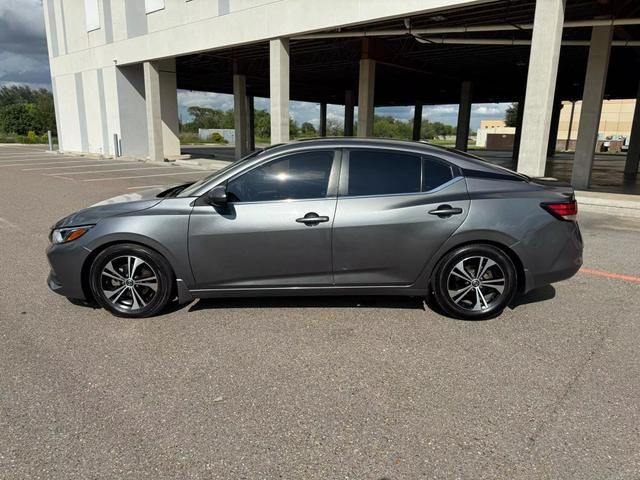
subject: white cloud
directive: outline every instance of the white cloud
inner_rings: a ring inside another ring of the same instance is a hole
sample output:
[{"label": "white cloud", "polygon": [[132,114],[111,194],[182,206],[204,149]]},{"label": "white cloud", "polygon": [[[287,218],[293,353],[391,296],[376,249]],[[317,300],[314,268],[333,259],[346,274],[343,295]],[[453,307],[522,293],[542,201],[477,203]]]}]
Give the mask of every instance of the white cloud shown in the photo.
[{"label": "white cloud", "polygon": [[458,105],[428,105],[430,106],[425,106],[423,110],[433,115],[450,114],[456,114],[457,116],[458,110]]},{"label": "white cloud", "polygon": [[504,115],[506,108],[509,104],[501,103],[494,104],[476,104],[472,106],[472,113],[483,116],[489,115],[498,116],[502,118]]}]

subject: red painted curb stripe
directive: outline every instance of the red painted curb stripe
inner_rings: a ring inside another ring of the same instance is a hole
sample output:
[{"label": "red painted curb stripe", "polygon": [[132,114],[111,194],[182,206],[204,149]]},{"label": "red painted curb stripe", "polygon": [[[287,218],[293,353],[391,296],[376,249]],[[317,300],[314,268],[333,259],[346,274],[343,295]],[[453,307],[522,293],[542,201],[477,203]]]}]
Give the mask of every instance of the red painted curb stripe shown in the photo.
[{"label": "red painted curb stripe", "polygon": [[580,268],[580,272],[588,274],[606,277],[615,279],[631,281],[640,282],[640,277],[625,275],[609,272],[589,269],[587,268]]}]

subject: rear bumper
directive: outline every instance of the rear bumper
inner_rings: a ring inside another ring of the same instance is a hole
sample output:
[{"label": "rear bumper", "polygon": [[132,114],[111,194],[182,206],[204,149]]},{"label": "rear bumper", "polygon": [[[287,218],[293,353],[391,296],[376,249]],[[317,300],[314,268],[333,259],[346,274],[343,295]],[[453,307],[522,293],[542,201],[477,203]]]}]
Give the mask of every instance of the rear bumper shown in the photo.
[{"label": "rear bumper", "polygon": [[525,263],[526,280],[525,285],[525,292],[553,283],[570,278],[578,272],[583,263],[583,240],[577,223],[571,222],[559,222],[564,229],[562,236],[558,229],[554,229],[554,241],[548,240],[543,247],[538,247],[532,252],[528,252],[529,261]]}]

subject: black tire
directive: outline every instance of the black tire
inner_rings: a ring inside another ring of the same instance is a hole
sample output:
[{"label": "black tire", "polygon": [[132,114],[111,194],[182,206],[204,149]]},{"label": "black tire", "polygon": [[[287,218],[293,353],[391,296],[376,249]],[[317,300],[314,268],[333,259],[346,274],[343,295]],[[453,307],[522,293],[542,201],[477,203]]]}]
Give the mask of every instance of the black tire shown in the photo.
[{"label": "black tire", "polygon": [[497,247],[486,244],[471,244],[454,249],[442,258],[436,269],[432,284],[435,298],[445,314],[455,318],[471,320],[490,318],[499,315],[511,301],[517,290],[517,273],[514,265],[509,256]]},{"label": "black tire", "polygon": [[[98,304],[116,316],[128,318],[141,318],[154,316],[163,310],[171,300],[175,282],[171,267],[164,257],[155,251],[137,244],[118,244],[106,248],[96,256],[91,266],[89,276],[91,290],[95,299]],[[132,270],[134,275],[129,275]]]}]

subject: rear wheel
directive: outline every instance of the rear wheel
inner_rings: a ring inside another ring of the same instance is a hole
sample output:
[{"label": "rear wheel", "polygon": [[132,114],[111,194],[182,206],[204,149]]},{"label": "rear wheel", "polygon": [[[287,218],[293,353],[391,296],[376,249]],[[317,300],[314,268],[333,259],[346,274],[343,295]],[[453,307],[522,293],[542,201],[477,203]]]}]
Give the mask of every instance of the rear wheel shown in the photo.
[{"label": "rear wheel", "polygon": [[434,291],[436,299],[441,307],[447,314],[457,318],[470,319],[482,319],[500,314],[512,299],[516,291],[517,285],[517,276],[515,268],[510,258],[498,248],[491,245],[481,244],[462,246],[447,254],[441,261],[436,271],[434,282]]},{"label": "rear wheel", "polygon": [[117,316],[133,318],[149,317],[157,314],[166,306],[171,298],[173,286],[173,275],[169,264],[160,254],[143,246],[132,244],[119,244],[107,248],[98,254],[91,265],[90,274],[91,289],[94,297],[101,306]]}]

